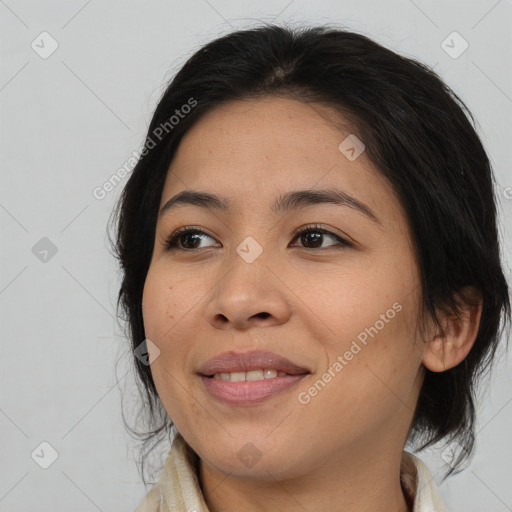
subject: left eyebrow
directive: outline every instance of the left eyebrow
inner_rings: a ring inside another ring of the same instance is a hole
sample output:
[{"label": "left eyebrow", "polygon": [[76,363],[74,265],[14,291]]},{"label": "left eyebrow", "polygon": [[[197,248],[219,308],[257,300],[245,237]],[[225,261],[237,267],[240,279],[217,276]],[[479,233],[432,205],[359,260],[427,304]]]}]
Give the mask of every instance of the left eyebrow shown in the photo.
[{"label": "left eyebrow", "polygon": [[309,190],[302,190],[286,193],[276,200],[272,207],[273,211],[279,214],[313,205],[327,203],[349,207],[363,214],[375,222],[380,224],[380,221],[370,207],[342,190],[334,188],[329,189]]},{"label": "left eyebrow", "polygon": [[[309,206],[328,203],[351,208],[366,216],[375,222],[380,224],[380,221],[370,207],[342,190],[334,188],[329,189],[307,190],[300,190],[286,193],[282,195],[275,201],[271,207],[274,212],[280,215],[283,215],[288,212],[305,208]],[[230,210],[230,201],[226,198],[206,192],[190,190],[185,190],[168,200],[161,209],[159,215],[160,216],[181,205],[192,205],[208,209],[214,209],[226,212]]]}]

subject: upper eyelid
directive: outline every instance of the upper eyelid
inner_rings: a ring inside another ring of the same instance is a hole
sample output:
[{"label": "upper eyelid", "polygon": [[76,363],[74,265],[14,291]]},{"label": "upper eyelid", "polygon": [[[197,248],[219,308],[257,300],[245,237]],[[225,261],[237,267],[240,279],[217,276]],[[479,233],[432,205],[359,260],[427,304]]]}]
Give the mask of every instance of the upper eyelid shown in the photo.
[{"label": "upper eyelid", "polygon": [[341,235],[333,231],[332,232],[332,228],[328,228],[317,224],[313,224],[309,225],[306,225],[296,229],[292,233],[292,237],[296,237],[304,232],[309,231],[314,231],[316,230],[321,232],[324,234],[331,235],[338,238],[343,239],[347,237],[345,235]]},{"label": "upper eyelid", "polygon": [[197,234],[205,235],[213,239],[217,238],[215,236],[208,233],[208,232],[201,228],[193,226],[184,226],[177,229],[166,238],[169,239],[173,237],[178,236],[184,233],[188,233],[191,232]]},{"label": "upper eyelid", "polygon": [[[296,237],[304,232],[317,230],[325,234],[331,235],[336,237],[343,238],[343,236],[336,233],[327,228],[317,225],[305,225],[305,226],[298,228],[292,232],[291,236]],[[191,232],[198,234],[203,234],[208,236],[211,238],[215,238],[215,236],[211,235],[207,232],[204,229],[192,226],[183,226],[175,230],[166,238],[169,239],[182,234]]]},{"label": "upper eyelid", "polygon": [[211,238],[216,241],[217,241],[215,236],[211,235],[203,229],[195,226],[183,226],[176,229],[168,236],[164,235],[162,238],[164,246],[168,246],[171,241],[174,243],[179,236],[185,233],[192,233],[201,235],[205,235]]}]

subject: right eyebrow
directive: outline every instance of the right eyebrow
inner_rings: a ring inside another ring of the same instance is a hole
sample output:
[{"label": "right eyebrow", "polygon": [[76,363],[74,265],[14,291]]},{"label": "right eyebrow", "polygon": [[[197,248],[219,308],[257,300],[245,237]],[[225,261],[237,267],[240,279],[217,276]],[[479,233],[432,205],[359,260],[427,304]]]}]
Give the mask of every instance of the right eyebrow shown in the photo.
[{"label": "right eyebrow", "polygon": [[159,216],[162,216],[166,213],[174,209],[180,205],[195,205],[203,208],[216,209],[222,211],[228,211],[230,208],[229,200],[210,193],[197,191],[184,190],[171,198],[171,199],[167,201],[160,211]]}]

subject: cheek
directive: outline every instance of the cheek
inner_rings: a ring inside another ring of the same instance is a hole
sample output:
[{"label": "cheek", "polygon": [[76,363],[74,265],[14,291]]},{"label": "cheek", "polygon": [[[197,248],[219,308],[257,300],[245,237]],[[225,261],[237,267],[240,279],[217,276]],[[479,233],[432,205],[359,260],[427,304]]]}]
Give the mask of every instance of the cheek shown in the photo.
[{"label": "cheek", "polygon": [[153,337],[163,345],[161,349],[166,350],[168,344],[172,338],[172,334],[191,312],[194,306],[200,299],[202,291],[189,282],[187,284],[176,280],[177,273],[167,270],[161,270],[157,264],[150,268],[144,286],[142,302],[142,308],[145,331],[148,338]]},{"label": "cheek", "polygon": [[396,425],[413,412],[415,405],[414,384],[419,364],[418,355],[406,334],[407,330],[398,320],[394,326],[388,325],[365,345],[356,341],[357,345],[351,345],[350,339],[329,348],[329,362],[323,373],[318,373],[313,381],[309,383],[309,388],[302,388],[297,391],[297,400],[303,407],[301,417],[308,425],[313,424],[317,435],[326,439],[332,439],[334,444],[341,434],[345,443],[349,445],[362,438],[368,438],[377,434],[396,430]]},{"label": "cheek", "polygon": [[178,319],[183,315],[179,309],[179,303],[174,295],[175,287],[170,282],[166,275],[150,268],[144,286],[142,302],[142,310],[145,334],[158,348],[159,354],[151,365],[151,372],[159,394],[163,401],[168,384],[164,386],[164,382],[170,380],[175,371],[172,366],[176,361],[180,346],[179,344],[173,344],[175,324],[179,325]]},{"label": "cheek", "polygon": [[384,266],[381,259],[381,265],[370,265],[364,270],[358,269],[321,280],[321,293],[315,294],[314,310],[317,324],[327,325],[326,335],[322,340],[327,362],[320,370],[312,387],[300,390],[300,403],[308,402],[305,408],[311,407],[312,416],[326,417],[325,411],[329,411],[325,425],[326,430],[336,429],[341,423],[348,429],[346,434],[357,436],[357,429],[350,434],[351,425],[371,429],[386,419],[390,419],[405,407],[409,407],[410,395],[420,365],[421,348],[415,341],[415,329],[418,312],[419,289],[416,277],[413,272],[398,272],[396,265]]},{"label": "cheek", "polygon": [[310,311],[314,313],[315,330],[319,338],[323,337],[325,345],[329,348],[329,352],[343,353],[350,348],[351,341],[357,339],[363,343],[375,338],[384,340],[390,336],[397,336],[400,340],[407,336],[409,327],[415,325],[418,308],[418,285],[415,275],[390,269],[383,269],[381,265],[368,264],[357,268],[345,269],[325,275],[296,281],[300,287],[294,290],[304,304],[304,317],[312,317]]},{"label": "cheek", "polygon": [[178,424],[183,410],[183,404],[187,404],[187,413],[200,412],[198,404],[190,400],[190,394],[187,389],[190,356],[194,347],[193,343],[194,333],[197,329],[196,308],[201,306],[201,299],[206,291],[199,288],[200,284],[190,286],[190,280],[177,280],[176,276],[180,274],[169,270],[164,271],[156,265],[149,270],[143,290],[142,307],[145,334],[158,348],[160,352],[151,365],[151,372],[159,395],[169,416]]}]

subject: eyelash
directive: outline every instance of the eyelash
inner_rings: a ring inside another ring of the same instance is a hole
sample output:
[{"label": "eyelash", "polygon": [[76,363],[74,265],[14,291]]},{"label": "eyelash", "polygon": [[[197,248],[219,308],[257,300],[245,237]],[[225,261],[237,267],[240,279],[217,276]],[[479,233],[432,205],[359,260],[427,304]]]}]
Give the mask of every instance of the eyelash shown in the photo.
[{"label": "eyelash", "polygon": [[[301,247],[304,249],[308,249],[314,251],[324,250],[330,248],[337,248],[342,249],[348,247],[353,247],[353,244],[341,237],[323,228],[318,225],[314,224],[295,230],[292,235],[294,240],[298,238],[305,233],[318,233],[331,236],[336,239],[340,243],[337,245],[333,245],[326,248],[313,248]],[[205,235],[211,238],[214,238],[200,229],[190,226],[184,226],[173,233],[166,239],[164,244],[165,250],[169,252],[174,251],[190,252],[199,249],[188,249],[179,247],[178,243],[179,237],[185,234],[194,234]]]}]

